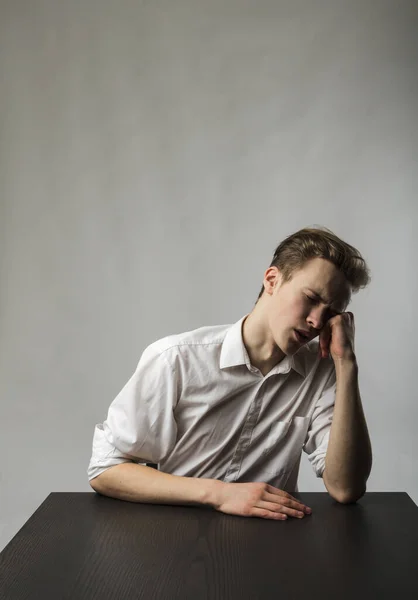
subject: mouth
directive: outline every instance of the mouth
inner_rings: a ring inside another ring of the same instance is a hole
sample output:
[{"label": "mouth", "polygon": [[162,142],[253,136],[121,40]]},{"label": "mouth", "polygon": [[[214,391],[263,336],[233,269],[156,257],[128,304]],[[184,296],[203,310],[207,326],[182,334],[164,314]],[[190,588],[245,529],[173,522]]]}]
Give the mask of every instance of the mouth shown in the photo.
[{"label": "mouth", "polygon": [[301,343],[305,343],[309,341],[310,340],[309,336],[306,335],[295,329],[294,332],[295,332],[295,336],[298,342]]}]

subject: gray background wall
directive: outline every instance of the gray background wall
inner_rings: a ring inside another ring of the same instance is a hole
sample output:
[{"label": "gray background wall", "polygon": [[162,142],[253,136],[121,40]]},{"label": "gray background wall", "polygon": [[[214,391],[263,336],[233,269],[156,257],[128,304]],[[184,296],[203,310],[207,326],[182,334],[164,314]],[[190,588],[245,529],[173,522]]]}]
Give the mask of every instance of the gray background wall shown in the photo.
[{"label": "gray background wall", "polygon": [[[374,460],[368,491],[406,491],[418,502],[418,470],[415,441],[418,406],[414,382],[417,284],[416,266],[418,110],[416,1],[335,0],[117,0],[33,0],[1,1],[0,29],[1,109],[0,214],[0,388],[1,400],[0,547],[4,547],[51,491],[91,491],[86,475],[94,425],[105,418],[109,404],[130,377],[145,346],[162,336],[210,324],[233,323],[252,309],[275,246],[285,236],[306,225],[323,224],[360,249],[369,264],[373,279],[370,287],[353,297],[361,394],[373,446]],[[326,491],[304,456],[299,483],[300,491]]]}]

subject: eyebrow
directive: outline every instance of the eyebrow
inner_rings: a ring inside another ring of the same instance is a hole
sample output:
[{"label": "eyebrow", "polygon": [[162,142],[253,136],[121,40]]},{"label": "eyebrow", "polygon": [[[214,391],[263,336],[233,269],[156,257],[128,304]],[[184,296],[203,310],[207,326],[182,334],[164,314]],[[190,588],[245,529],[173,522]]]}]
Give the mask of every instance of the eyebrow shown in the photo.
[{"label": "eyebrow", "polygon": [[[328,304],[321,296],[321,295],[312,289],[313,288],[308,287],[309,291],[315,295],[323,304]],[[336,309],[332,308],[329,304],[330,309],[334,312],[338,314],[339,314],[343,311],[340,311]]]}]

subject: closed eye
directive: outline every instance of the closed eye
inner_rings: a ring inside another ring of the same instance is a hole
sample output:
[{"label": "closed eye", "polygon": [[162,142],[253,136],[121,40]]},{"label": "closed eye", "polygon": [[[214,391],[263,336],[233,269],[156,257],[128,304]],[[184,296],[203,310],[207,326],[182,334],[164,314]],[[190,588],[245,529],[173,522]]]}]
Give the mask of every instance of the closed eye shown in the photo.
[{"label": "closed eye", "polygon": [[[311,302],[314,303],[318,303],[320,299],[311,297],[306,294],[305,293],[306,298]],[[341,313],[332,309],[329,309],[330,314],[331,313],[327,320]]]}]

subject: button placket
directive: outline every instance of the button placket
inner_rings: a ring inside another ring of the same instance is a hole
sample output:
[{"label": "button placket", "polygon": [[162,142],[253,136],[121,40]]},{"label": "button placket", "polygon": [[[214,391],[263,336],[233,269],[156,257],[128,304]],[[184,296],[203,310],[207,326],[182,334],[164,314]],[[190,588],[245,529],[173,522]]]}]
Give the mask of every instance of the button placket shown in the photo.
[{"label": "button placket", "polygon": [[249,414],[243,427],[232,459],[230,465],[224,478],[224,481],[235,481],[239,475],[243,458],[245,454],[245,451],[251,442],[251,439],[254,428],[257,423],[263,400],[264,394],[263,387],[265,387],[266,381],[262,381],[256,394],[256,396],[250,408]]}]

